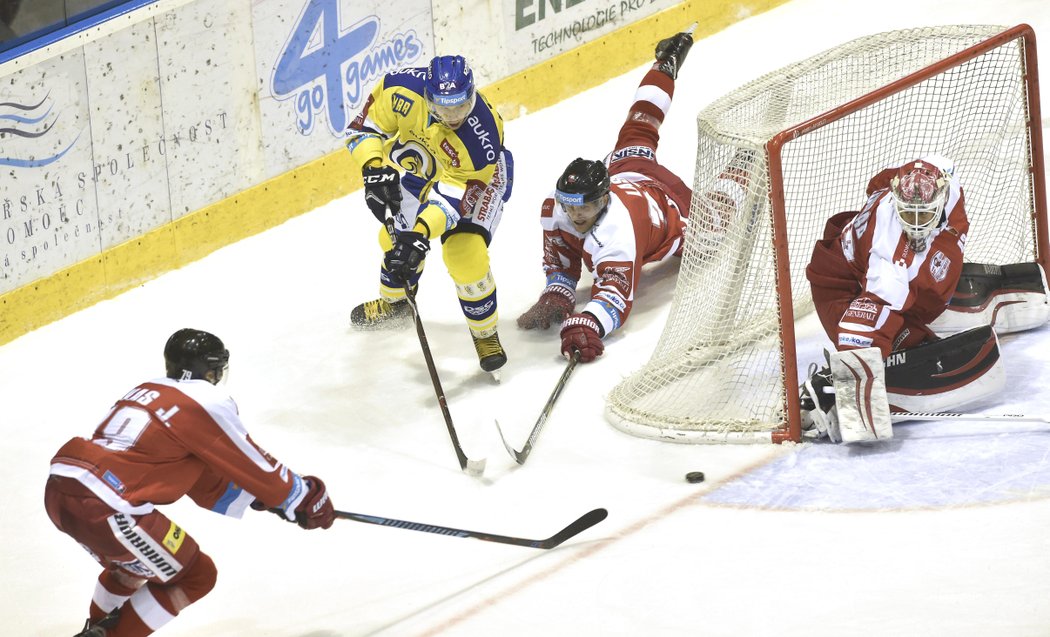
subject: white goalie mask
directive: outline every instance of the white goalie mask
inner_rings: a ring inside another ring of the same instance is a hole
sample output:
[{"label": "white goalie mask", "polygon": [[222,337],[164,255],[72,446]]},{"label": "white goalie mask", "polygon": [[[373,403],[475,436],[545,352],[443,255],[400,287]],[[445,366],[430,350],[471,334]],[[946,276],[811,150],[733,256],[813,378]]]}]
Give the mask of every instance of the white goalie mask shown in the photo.
[{"label": "white goalie mask", "polygon": [[903,229],[913,249],[920,252],[926,248],[927,239],[932,232],[941,222],[948,195],[949,176],[947,172],[927,161],[917,160],[901,166],[891,181],[891,190],[897,215]]}]

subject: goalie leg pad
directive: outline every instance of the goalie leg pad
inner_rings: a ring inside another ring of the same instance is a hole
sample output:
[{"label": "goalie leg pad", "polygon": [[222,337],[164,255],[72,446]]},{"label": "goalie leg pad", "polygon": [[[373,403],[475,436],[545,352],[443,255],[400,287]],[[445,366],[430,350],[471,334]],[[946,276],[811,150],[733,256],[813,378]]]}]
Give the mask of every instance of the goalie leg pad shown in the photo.
[{"label": "goalie leg pad", "polygon": [[1002,265],[968,263],[963,266],[962,275],[951,300],[943,313],[930,324],[930,328],[941,337],[946,336],[982,325],[993,325],[998,335],[1027,330],[1042,326],[1050,319],[1050,305],[1047,298],[1047,285],[1045,273],[1038,263],[1022,263]]},{"label": "goalie leg pad", "polygon": [[886,389],[885,372],[881,350],[875,347],[834,352],[830,356],[830,365],[835,392],[839,429],[844,443],[880,441],[892,438],[892,427]]},{"label": "goalie leg pad", "polygon": [[893,353],[886,359],[886,383],[889,401],[893,411],[928,412],[955,410],[1000,394],[1005,386],[1005,375],[995,331],[988,324],[939,340]]}]

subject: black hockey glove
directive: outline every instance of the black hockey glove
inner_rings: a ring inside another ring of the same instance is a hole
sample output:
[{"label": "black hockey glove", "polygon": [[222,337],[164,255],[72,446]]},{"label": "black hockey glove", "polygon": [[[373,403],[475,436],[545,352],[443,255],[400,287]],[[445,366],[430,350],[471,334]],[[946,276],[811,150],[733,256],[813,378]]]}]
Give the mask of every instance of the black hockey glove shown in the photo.
[{"label": "black hockey glove", "polygon": [[398,232],[393,248],[386,256],[386,269],[406,283],[409,282],[426,256],[430,248],[429,240],[421,233],[412,231]]},{"label": "black hockey glove", "polygon": [[693,39],[690,33],[683,32],[658,42],[655,53],[656,62],[654,68],[677,80],[677,74],[685,60],[690,49],[693,44]]},{"label": "black hockey glove", "polygon": [[378,167],[366,167],[362,169],[366,203],[372,213],[381,223],[385,221],[388,208],[392,214],[397,214],[400,210],[402,196],[399,181],[399,174],[397,170],[388,166],[380,166]]}]

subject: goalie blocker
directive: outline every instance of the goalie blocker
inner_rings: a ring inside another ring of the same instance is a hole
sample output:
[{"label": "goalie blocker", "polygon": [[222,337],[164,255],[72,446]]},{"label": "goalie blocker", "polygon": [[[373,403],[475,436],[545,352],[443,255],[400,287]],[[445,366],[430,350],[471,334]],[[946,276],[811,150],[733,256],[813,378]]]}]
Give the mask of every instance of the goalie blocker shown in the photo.
[{"label": "goalie blocker", "polygon": [[1001,362],[997,336],[989,324],[893,354],[883,362],[878,347],[834,352],[829,355],[829,367],[812,371],[802,387],[803,426],[809,438],[827,435],[833,442],[868,442],[892,438],[890,412],[935,412],[959,409],[997,395],[1005,387],[1005,373]]}]

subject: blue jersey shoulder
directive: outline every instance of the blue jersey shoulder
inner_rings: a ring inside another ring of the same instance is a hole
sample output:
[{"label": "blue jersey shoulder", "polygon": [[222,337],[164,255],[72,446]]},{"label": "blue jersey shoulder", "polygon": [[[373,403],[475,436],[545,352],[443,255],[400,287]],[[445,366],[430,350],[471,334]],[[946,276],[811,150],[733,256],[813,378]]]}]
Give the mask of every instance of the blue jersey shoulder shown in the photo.
[{"label": "blue jersey shoulder", "polygon": [[386,75],[384,81],[384,88],[402,87],[414,92],[421,96],[424,94],[424,87],[426,75],[426,68],[410,67],[391,72]]},{"label": "blue jersey shoulder", "polygon": [[485,100],[479,97],[471,113],[456,131],[457,135],[467,150],[473,164],[477,169],[496,163],[502,148],[502,141],[494,112]]},{"label": "blue jersey shoulder", "polygon": [[426,108],[423,98],[426,73],[426,68],[405,68],[385,75],[383,86],[384,90],[395,89],[390,98],[390,107],[394,112],[402,117],[408,117],[416,105],[426,113]]}]

